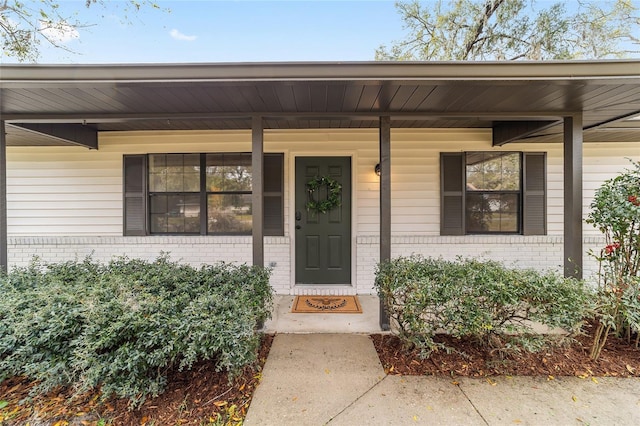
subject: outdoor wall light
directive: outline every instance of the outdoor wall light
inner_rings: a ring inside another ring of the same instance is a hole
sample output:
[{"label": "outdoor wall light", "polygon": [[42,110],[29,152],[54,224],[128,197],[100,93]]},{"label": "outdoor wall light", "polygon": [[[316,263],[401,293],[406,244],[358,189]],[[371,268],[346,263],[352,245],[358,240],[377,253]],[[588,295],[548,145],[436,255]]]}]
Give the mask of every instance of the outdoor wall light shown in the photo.
[{"label": "outdoor wall light", "polygon": [[378,164],[376,164],[374,169],[375,173],[377,176],[381,176],[381,166],[379,162]]}]

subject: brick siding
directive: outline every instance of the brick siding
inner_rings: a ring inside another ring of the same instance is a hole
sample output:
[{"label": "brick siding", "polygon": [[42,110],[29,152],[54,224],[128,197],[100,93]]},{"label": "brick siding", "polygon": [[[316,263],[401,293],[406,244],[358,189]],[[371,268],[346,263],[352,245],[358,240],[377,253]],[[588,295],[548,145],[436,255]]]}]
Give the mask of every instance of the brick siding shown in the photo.
[{"label": "brick siding", "polygon": [[[82,259],[89,256],[98,261],[107,262],[115,257],[122,256],[152,260],[167,252],[171,259],[197,266],[219,262],[244,263],[250,264],[252,260],[251,237],[245,236],[213,237],[189,236],[155,236],[151,237],[9,237],[8,242],[8,259],[10,267],[26,266],[35,255],[46,262],[57,262]],[[392,257],[409,256],[413,254],[454,259],[459,256],[499,260],[510,267],[562,270],[563,237],[559,236],[465,236],[458,237],[422,236],[393,236],[392,241]],[[349,294],[375,294],[373,285],[376,265],[379,257],[379,238],[375,236],[361,236],[356,238],[355,286],[292,286],[291,246],[288,237],[265,237],[265,265],[272,269],[271,284],[277,294],[318,294],[322,295]],[[595,283],[597,265],[593,258],[584,253],[584,277]],[[605,243],[602,237],[587,236],[584,242],[585,252],[591,249],[598,252]]]}]

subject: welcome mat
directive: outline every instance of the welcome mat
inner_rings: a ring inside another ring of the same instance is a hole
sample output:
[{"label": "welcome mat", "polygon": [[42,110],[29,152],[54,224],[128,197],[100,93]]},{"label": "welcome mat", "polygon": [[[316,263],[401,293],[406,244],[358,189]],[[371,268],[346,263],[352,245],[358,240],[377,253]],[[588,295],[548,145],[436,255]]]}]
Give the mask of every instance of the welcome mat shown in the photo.
[{"label": "welcome mat", "polygon": [[297,296],[295,297],[291,313],[362,313],[362,309],[357,296],[315,296]]}]

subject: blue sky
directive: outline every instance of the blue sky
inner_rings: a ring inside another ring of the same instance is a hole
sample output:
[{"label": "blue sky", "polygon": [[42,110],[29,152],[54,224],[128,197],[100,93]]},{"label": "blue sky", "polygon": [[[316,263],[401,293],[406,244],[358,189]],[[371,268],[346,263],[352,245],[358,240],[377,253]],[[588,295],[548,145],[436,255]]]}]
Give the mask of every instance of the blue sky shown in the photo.
[{"label": "blue sky", "polygon": [[[141,12],[127,14],[129,23],[125,22],[124,2],[104,1],[117,4],[103,8],[93,6],[87,10],[83,1],[61,0],[62,9],[70,14],[79,11],[78,20],[96,25],[79,31],[78,37],[65,42],[65,46],[79,54],[74,54],[42,45],[39,63],[150,63],[289,61],[352,61],[373,60],[376,48],[381,44],[388,44],[403,37],[402,23],[392,0],[330,1],[325,0],[289,1],[158,1],[160,6],[171,11],[160,11],[145,7]],[[5,63],[16,61],[4,59]]]}]

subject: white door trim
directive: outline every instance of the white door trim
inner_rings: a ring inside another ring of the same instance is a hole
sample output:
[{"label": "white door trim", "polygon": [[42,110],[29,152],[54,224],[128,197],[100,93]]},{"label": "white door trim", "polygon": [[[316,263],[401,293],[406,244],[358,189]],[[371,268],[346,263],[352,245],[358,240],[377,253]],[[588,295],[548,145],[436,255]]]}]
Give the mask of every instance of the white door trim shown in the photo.
[{"label": "white door trim", "polygon": [[[301,151],[303,150],[293,150],[289,152],[289,158],[287,162],[289,180],[287,183],[287,189],[290,196],[288,202],[287,210],[290,216],[288,228],[289,235],[291,236],[290,249],[291,270],[290,271],[290,294],[356,294],[357,287],[356,283],[357,273],[356,235],[357,225],[357,152],[354,150],[347,150],[333,151],[329,153],[317,150]],[[351,248],[351,285],[295,284],[295,278],[296,264],[295,241],[295,159],[298,157],[351,157],[351,181],[352,185],[351,202],[351,234],[350,238]]]}]

